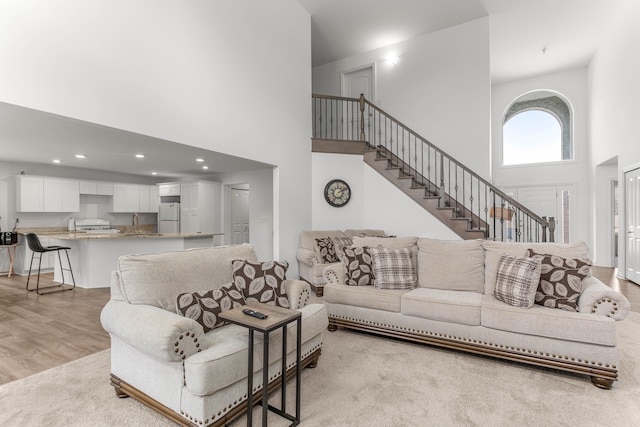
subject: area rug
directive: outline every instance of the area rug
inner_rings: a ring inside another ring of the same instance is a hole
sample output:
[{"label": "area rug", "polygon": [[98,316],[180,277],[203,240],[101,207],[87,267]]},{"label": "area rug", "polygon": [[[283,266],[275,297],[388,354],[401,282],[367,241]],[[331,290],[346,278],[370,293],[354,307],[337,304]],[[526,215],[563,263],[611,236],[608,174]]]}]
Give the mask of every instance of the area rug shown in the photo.
[{"label": "area rug", "polygon": [[[402,342],[344,330],[325,333],[323,350],[317,368],[303,370],[302,409],[302,426],[600,426],[607,425],[640,426],[640,313],[631,313],[625,321],[617,323],[620,360],[619,379],[610,391],[598,389],[585,377],[432,347]],[[132,399],[118,399],[109,383],[109,350],[0,386],[0,426],[170,426],[174,424]],[[288,425],[282,419],[270,414],[269,426]],[[255,425],[260,425],[260,406],[254,412]],[[243,426],[247,422],[243,416],[232,425]],[[288,407],[293,408],[292,395]]]}]

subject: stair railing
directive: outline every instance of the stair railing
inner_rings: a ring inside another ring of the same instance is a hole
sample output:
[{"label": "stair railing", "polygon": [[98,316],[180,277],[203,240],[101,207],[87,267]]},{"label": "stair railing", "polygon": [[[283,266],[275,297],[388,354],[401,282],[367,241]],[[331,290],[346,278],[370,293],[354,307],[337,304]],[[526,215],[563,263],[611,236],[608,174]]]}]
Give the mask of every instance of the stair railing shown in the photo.
[{"label": "stair railing", "polygon": [[439,208],[452,210],[454,217],[469,218],[469,229],[482,230],[486,239],[503,241],[536,242],[554,241],[555,218],[541,217],[508,195],[396,119],[364,98],[339,97],[313,94],[313,138],[320,139],[351,141],[366,141],[371,148],[378,150],[379,155],[388,157],[393,166],[398,167],[400,176],[411,177],[415,189],[424,189],[426,198],[439,198]]}]

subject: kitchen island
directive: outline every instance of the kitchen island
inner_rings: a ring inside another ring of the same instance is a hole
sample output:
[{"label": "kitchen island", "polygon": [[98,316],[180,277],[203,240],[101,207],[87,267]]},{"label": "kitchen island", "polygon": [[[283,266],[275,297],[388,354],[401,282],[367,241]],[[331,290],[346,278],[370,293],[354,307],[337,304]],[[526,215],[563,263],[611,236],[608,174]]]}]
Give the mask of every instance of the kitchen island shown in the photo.
[{"label": "kitchen island", "polygon": [[[131,233],[99,234],[75,232],[48,234],[51,244],[70,247],[69,256],[74,275],[76,286],[84,288],[101,288],[110,286],[111,274],[117,267],[117,261],[120,256],[131,254],[140,254],[171,251],[181,251],[187,249],[214,246],[214,238],[222,234],[188,233]],[[59,263],[56,259],[54,270],[54,281],[61,282],[62,276]],[[69,273],[65,271],[64,280],[66,284],[71,284],[71,278]],[[63,263],[66,268],[66,257],[63,256]]]}]

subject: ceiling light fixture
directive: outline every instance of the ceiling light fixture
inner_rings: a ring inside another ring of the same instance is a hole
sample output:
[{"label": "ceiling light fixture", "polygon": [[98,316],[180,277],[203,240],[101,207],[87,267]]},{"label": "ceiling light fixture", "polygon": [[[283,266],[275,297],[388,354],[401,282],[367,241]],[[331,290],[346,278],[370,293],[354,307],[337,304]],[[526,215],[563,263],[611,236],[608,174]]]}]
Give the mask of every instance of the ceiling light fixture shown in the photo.
[{"label": "ceiling light fixture", "polygon": [[207,170],[208,168],[209,167],[205,165],[201,167],[203,168],[201,169]]},{"label": "ceiling light fixture", "polygon": [[157,175],[157,172],[154,171],[150,173],[153,175]]},{"label": "ceiling light fixture", "polygon": [[196,158],[196,162],[204,162],[204,159],[202,158]]},{"label": "ceiling light fixture", "polygon": [[79,159],[83,159],[87,157],[85,154],[75,154],[75,157]]},{"label": "ceiling light fixture", "polygon": [[57,164],[62,162],[61,161],[60,159],[59,159],[53,159],[52,162]]},{"label": "ceiling light fixture", "polygon": [[146,156],[143,154],[135,154],[135,157],[138,158],[143,158]]}]

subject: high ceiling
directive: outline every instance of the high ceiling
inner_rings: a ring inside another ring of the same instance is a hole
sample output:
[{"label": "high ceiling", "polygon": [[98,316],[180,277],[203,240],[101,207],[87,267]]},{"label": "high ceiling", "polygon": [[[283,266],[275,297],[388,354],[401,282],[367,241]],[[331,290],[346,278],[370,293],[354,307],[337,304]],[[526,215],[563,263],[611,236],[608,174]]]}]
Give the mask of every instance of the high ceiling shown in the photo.
[{"label": "high ceiling", "polygon": [[[493,84],[586,65],[594,53],[612,18],[625,0],[297,0],[311,15],[312,60],[315,66],[390,45],[418,36],[488,16],[490,20],[491,75]],[[51,164],[52,158],[60,158],[62,165],[148,176],[154,171],[158,172],[158,179],[208,175],[221,172],[246,170],[269,167],[261,163],[92,124],[7,104],[0,103],[0,144],[3,148],[0,161],[22,161]],[[196,157],[204,158],[210,168],[204,172]],[[88,155],[80,161],[72,156],[79,151]],[[137,152],[148,156],[142,160],[134,158]]]},{"label": "high ceiling", "polygon": [[493,84],[561,70],[585,66],[593,55],[612,18],[625,0],[381,0],[297,0],[311,14],[313,66],[319,65],[386,46],[483,17],[489,16],[490,24],[491,75]]}]

